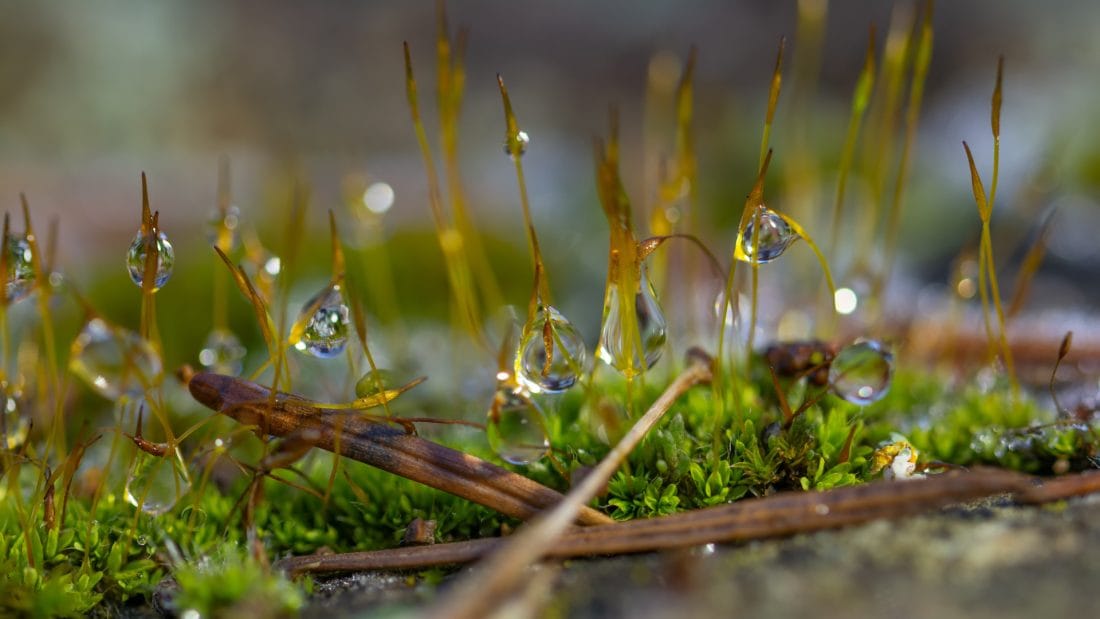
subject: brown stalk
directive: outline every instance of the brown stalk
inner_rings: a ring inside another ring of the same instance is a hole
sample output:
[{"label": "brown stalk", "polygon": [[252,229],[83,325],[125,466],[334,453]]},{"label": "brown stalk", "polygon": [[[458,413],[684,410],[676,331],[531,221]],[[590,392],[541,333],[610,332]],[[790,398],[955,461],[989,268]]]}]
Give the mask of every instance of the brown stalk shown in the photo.
[{"label": "brown stalk", "polygon": [[[278,436],[313,434],[317,439],[313,446],[336,453],[491,508],[511,517],[526,519],[562,501],[561,494],[534,481],[478,458],[410,434],[398,428],[343,411],[327,411],[311,402],[291,394],[277,393],[273,398],[270,389],[247,380],[210,373],[198,373],[190,378],[189,388],[193,397],[205,406],[228,416],[243,424],[263,428],[267,434]],[[592,508],[584,507],[577,513],[576,522],[585,525],[606,524],[612,522],[610,518]]]},{"label": "brown stalk", "polygon": [[[720,542],[732,542],[771,538],[840,527],[881,519],[897,519],[957,503],[1004,493],[1012,493],[1018,502],[1028,504],[1052,501],[1100,490],[1100,471],[1059,478],[1037,486],[1028,475],[997,469],[981,469],[970,472],[952,472],[924,479],[901,482],[882,481],[821,492],[790,492],[662,517],[573,529],[557,539],[544,555],[557,558],[642,552]],[[350,571],[378,569],[409,569],[469,562],[483,557],[509,541],[503,538],[491,538],[427,546],[342,554],[293,557],[281,561],[277,566],[293,573]]]}]

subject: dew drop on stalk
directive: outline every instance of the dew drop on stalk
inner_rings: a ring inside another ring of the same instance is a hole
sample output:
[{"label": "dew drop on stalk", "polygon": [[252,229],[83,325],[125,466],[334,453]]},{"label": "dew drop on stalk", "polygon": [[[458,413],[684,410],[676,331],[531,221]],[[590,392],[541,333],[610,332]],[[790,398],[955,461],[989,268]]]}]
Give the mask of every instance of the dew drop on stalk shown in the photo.
[{"label": "dew drop on stalk", "polygon": [[524,130],[519,130],[513,135],[508,135],[503,145],[504,153],[510,156],[521,156],[525,154],[528,145],[530,141],[528,134]]},{"label": "dew drop on stalk", "polygon": [[880,400],[890,389],[893,371],[893,355],[879,342],[872,340],[858,340],[839,351],[831,363],[829,373],[829,382],[838,396],[854,404],[864,406]]},{"label": "dew drop on stalk", "polygon": [[[515,364],[516,377],[522,385],[533,393],[561,393],[573,386],[587,367],[587,354],[583,339],[576,327],[552,306],[541,306],[533,318],[524,328]],[[546,347],[548,338],[550,346]]]},{"label": "dew drop on stalk", "polygon": [[[156,241],[157,257],[153,291],[159,290],[167,282],[171,275],[174,267],[174,250],[166,235],[162,232],[158,232]],[[147,253],[145,235],[139,230],[130,245],[127,255],[127,267],[131,280],[140,287],[143,283]]]},{"label": "dew drop on stalk", "polygon": [[542,412],[531,398],[520,389],[506,385],[500,387],[494,395],[488,416],[486,432],[489,445],[500,458],[511,464],[524,465],[537,461],[549,452],[549,442],[542,418]]},{"label": "dew drop on stalk", "polygon": [[305,324],[304,329],[300,338],[294,345],[296,349],[319,358],[332,358],[342,353],[348,341],[349,333],[349,309],[345,302],[341,286],[337,284],[329,284],[306,303],[298,319],[298,324]]},{"label": "dew drop on stalk", "polygon": [[70,370],[88,384],[101,395],[114,401],[123,397],[136,398],[141,397],[146,388],[154,386],[160,381],[163,367],[159,353],[145,340],[132,331],[108,325],[105,321],[99,318],[92,318],[84,327],[73,343],[70,356]]},{"label": "dew drop on stalk", "polygon": [[[786,250],[798,237],[785,220],[776,212],[766,207],[761,205],[749,219],[740,234],[742,260],[758,264],[768,263],[776,259],[783,254]],[[756,233],[757,237],[755,252],[753,237]],[[759,223],[759,233],[754,232]]]},{"label": "dew drop on stalk", "polygon": [[611,282],[607,293],[599,347],[597,355],[602,361],[624,373],[630,373],[650,368],[660,359],[667,334],[667,323],[643,265],[634,299],[633,307],[638,332],[634,334],[628,333],[621,312],[620,292],[618,284]]},{"label": "dew drop on stalk", "polygon": [[21,409],[19,394],[4,383],[0,385],[0,449],[11,451],[18,450],[26,440],[30,429],[30,423]]},{"label": "dew drop on stalk", "polygon": [[231,331],[224,329],[214,329],[207,337],[199,354],[199,363],[207,370],[221,374],[235,376],[240,374],[247,351],[240,341]]},{"label": "dew drop on stalk", "polygon": [[163,457],[138,452],[128,475],[124,490],[126,501],[149,515],[161,515],[171,510],[178,500],[190,490],[191,482],[178,448],[173,448]]},{"label": "dew drop on stalk", "polygon": [[27,297],[34,289],[36,276],[33,266],[33,252],[29,240],[23,236],[9,236],[6,249],[7,270],[5,284],[5,293],[8,304],[15,303]]}]

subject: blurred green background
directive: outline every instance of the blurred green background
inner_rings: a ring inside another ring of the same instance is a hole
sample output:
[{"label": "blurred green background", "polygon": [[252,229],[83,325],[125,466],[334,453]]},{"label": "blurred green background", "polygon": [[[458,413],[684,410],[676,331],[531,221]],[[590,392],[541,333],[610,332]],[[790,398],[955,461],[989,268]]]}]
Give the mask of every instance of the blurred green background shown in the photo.
[{"label": "blurred green background", "polygon": [[[204,227],[215,204],[218,157],[231,160],[234,201],[266,244],[279,247],[291,179],[307,183],[311,195],[306,266],[290,307],[296,308],[325,278],[327,208],[339,211],[349,240],[356,234],[344,213],[346,180],[384,181],[394,188],[395,204],[382,220],[404,313],[442,318],[446,287],[433,237],[425,181],[405,102],[400,42],[410,42],[431,133],[434,123],[434,2],[210,2],[8,2],[0,10],[0,183],[14,212],[19,192],[26,192],[40,230],[52,216],[61,218],[60,266],[112,320],[135,326],[139,297],[122,267],[124,252],[138,225],[141,170],[149,175],[152,200],[177,251],[176,276],[159,295],[169,364],[193,360],[210,323],[208,303],[214,259]],[[614,102],[622,112],[625,181],[637,207],[653,202],[652,128],[668,110],[646,98],[647,79],[673,86],[690,45],[697,45],[696,127],[703,240],[721,256],[729,256],[734,224],[754,174],[769,80],[779,35],[788,36],[787,74],[773,138],[779,170],[798,127],[819,163],[820,212],[830,211],[852,86],[860,69],[869,23],[878,27],[880,51],[894,5],[877,0],[788,2],[650,1],[524,3],[474,0],[449,3],[450,22],[471,28],[459,149],[469,203],[492,240],[493,255],[511,302],[523,306],[530,284],[513,170],[500,150],[504,127],[494,75],[502,72],[531,145],[525,158],[534,214],[560,304],[594,344],[600,312],[606,253],[606,225],[596,202],[590,139],[606,132],[606,107]],[[975,242],[979,224],[960,141],[969,140],[985,177],[991,164],[989,98],[998,54],[1006,55],[1001,186],[994,224],[999,263],[1011,275],[1039,216],[1054,204],[1060,209],[1031,309],[1096,307],[1100,220],[1100,133],[1093,119],[1100,104],[1100,5],[1086,1],[1057,3],[989,0],[936,4],[935,47],[905,209],[898,291],[947,285],[951,262],[962,246]],[[810,35],[797,32],[799,11],[824,16],[820,53],[798,55]],[[814,267],[808,253],[799,253],[772,277],[803,286]],[[246,307],[231,290],[235,329],[255,338]],[[813,212],[813,204],[785,205],[781,179],[773,193],[780,207]],[[851,201],[861,199],[859,177],[851,180]],[[791,103],[798,92],[810,103],[797,111]],[[828,232],[812,221],[806,223],[821,240]]]}]

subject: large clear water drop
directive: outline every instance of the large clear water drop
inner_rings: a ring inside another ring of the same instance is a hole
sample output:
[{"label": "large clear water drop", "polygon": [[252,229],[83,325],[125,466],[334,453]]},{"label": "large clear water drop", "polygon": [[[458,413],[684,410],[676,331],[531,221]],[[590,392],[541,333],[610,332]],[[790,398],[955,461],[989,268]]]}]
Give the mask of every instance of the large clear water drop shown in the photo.
[{"label": "large clear water drop", "polygon": [[873,403],[884,397],[890,388],[893,372],[893,356],[880,342],[872,340],[858,340],[839,351],[830,364],[829,381],[837,395],[850,402],[862,406]]},{"label": "large clear water drop", "polygon": [[207,370],[221,374],[234,376],[239,375],[243,367],[243,360],[247,351],[238,338],[231,331],[224,329],[214,329],[207,337],[199,354],[199,362]]},{"label": "large clear water drop", "polygon": [[[162,232],[158,232],[156,240],[156,247],[157,253],[153,287],[153,291],[159,290],[167,282],[171,275],[174,267],[174,250],[166,235]],[[141,287],[143,283],[147,253],[145,234],[139,230],[130,245],[127,255],[127,268],[131,279],[137,286]]]},{"label": "large clear water drop", "polygon": [[515,364],[516,379],[532,393],[561,393],[574,385],[587,366],[587,354],[583,339],[576,327],[552,306],[542,306],[524,328]]},{"label": "large clear water drop", "polygon": [[[770,262],[780,257],[793,242],[799,238],[789,225],[777,212],[760,205],[741,231],[739,237],[741,251],[738,256],[741,260],[752,263],[761,264]],[[754,235],[758,235],[754,247]],[[755,232],[759,225],[759,233]]]},{"label": "large clear water drop", "polygon": [[543,422],[542,412],[535,403],[523,390],[508,386],[501,386],[494,395],[488,416],[486,431],[489,444],[501,459],[511,464],[526,465],[543,458],[549,452],[549,441]]},{"label": "large clear water drop", "polygon": [[163,368],[160,355],[147,341],[131,331],[109,325],[103,319],[93,318],[84,327],[72,345],[70,357],[70,370],[101,395],[112,400],[141,397],[147,388],[155,387],[161,379]]},{"label": "large clear water drop", "polygon": [[128,475],[124,490],[125,498],[129,503],[149,515],[161,515],[172,509],[179,499],[188,493],[191,487],[189,475],[177,448],[172,448],[163,456],[156,456],[143,452],[137,453]]},{"label": "large clear water drop", "polygon": [[27,297],[33,291],[36,281],[36,275],[33,266],[33,251],[29,240],[24,236],[9,236],[6,249],[7,270],[5,282],[5,293],[8,304],[15,303]]},{"label": "large clear water drop", "polygon": [[660,359],[667,336],[667,323],[644,267],[641,270],[637,289],[632,293],[633,303],[627,303],[627,307],[633,311],[637,330],[628,330],[623,314],[622,292],[616,283],[611,283],[607,292],[599,347],[597,357],[626,375],[639,373],[653,366]]},{"label": "large clear water drop", "polygon": [[349,336],[349,309],[345,302],[341,286],[337,284],[329,284],[306,303],[298,319],[298,324],[305,325],[299,340],[293,344],[296,349],[319,358],[332,358],[344,352]]}]

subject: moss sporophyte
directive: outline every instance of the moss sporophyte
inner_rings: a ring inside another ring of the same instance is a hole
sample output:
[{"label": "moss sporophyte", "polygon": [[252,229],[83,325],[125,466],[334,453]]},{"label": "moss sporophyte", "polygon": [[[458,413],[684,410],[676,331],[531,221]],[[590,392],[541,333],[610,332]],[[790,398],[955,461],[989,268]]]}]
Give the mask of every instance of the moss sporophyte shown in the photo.
[{"label": "moss sporophyte", "polygon": [[[437,118],[424,118],[410,44],[404,47],[406,98],[425,173],[434,240],[401,243],[381,233],[395,193],[384,180],[350,179],[343,207],[328,211],[328,242],[304,234],[311,209],[304,179],[296,179],[284,202],[264,205],[263,218],[285,225],[282,240],[232,200],[228,160],[221,161],[206,254],[162,226],[149,183],[142,173],[140,221],[117,274],[139,287],[78,286],[55,258],[57,223],[40,243],[25,198],[20,232],[5,214],[0,265],[5,281],[0,318],[0,614],[78,615],[147,599],[181,616],[294,613],[306,603],[307,574],[362,569],[426,569],[488,557],[484,571],[452,588],[433,608],[439,615],[479,617],[515,585],[524,565],[539,559],[642,551],[783,535],[893,517],[1003,492],[1023,503],[1045,502],[1097,490],[1096,464],[1096,407],[1062,405],[1054,386],[1060,364],[1076,364],[1069,338],[1020,344],[1008,332],[1043,254],[1040,234],[1005,312],[993,251],[992,216],[998,181],[1004,61],[998,61],[992,103],[993,160],[988,192],[968,144],[958,172],[970,180],[982,230],[969,288],[951,287],[961,298],[981,294],[981,325],[938,326],[951,340],[940,344],[970,364],[950,373],[917,362],[915,325],[882,312],[896,254],[933,42],[931,1],[919,11],[897,10],[880,48],[873,28],[855,84],[844,143],[783,150],[772,144],[785,68],[783,39],[772,70],[758,160],[730,176],[745,196],[720,244],[704,242],[719,221],[701,207],[695,139],[696,50],[646,91],[665,94],[671,113],[653,194],[636,203],[628,196],[619,113],[612,107],[607,137],[594,140],[595,193],[609,230],[603,293],[580,299],[535,230],[541,194],[528,192],[525,165],[542,146],[536,125],[520,125],[518,112],[535,107],[495,76],[503,109],[504,151],[516,183],[528,260],[502,256],[484,215],[475,214],[463,190],[457,132],[466,84],[466,31],[452,35],[440,3],[436,41]],[[795,167],[823,168],[839,152],[832,217],[798,210],[789,176]],[[782,266],[814,274],[787,303],[803,310],[799,338],[776,341],[772,302]],[[391,265],[432,255],[446,298],[440,303],[423,289],[411,303]],[[447,368],[476,388],[442,395],[427,388],[416,355],[443,355],[443,350],[417,350],[417,341],[455,352]],[[156,304],[175,285],[209,290],[210,322],[195,304]],[[1040,396],[1022,370],[1048,377],[1055,408],[1041,406]],[[859,250],[853,257],[840,248],[842,224],[855,218]],[[600,314],[598,339],[583,330],[582,302]],[[415,319],[429,303],[447,307],[442,325]],[[867,199],[849,200],[848,182],[857,176],[867,183]],[[107,298],[126,297],[131,312],[107,310]],[[174,371],[183,344],[192,363]],[[1029,474],[1065,476],[1038,484]],[[427,125],[439,130],[435,153]]]}]

